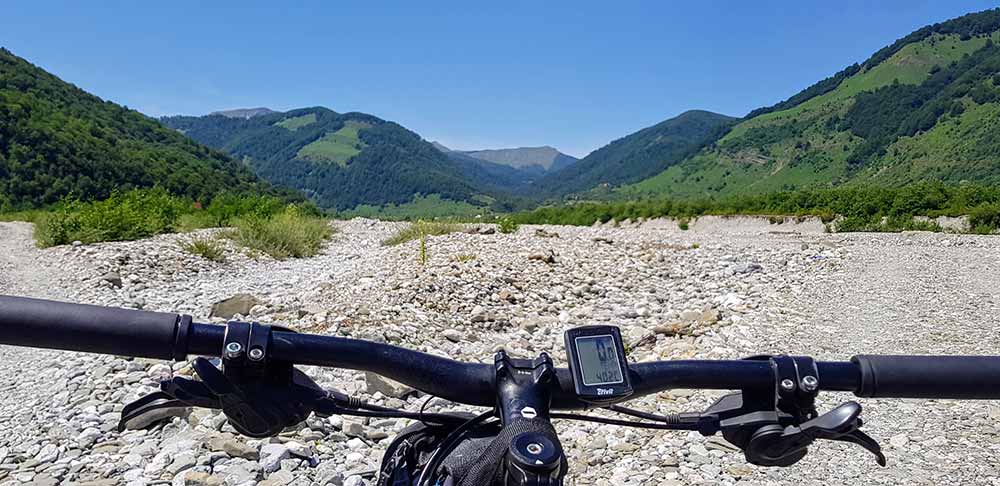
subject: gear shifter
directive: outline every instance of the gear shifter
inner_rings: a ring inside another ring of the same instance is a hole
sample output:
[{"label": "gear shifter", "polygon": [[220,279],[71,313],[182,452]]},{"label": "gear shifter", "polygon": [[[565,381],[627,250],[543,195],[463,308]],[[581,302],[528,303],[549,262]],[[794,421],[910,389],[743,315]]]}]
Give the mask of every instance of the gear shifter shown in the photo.
[{"label": "gear shifter", "polygon": [[886,459],[878,443],[859,429],[863,423],[859,417],[862,409],[858,403],[852,401],[844,404],[814,419],[805,422],[798,426],[765,425],[754,432],[744,450],[747,460],[754,464],[769,466],[789,466],[804,457],[810,444],[818,439],[834,440],[858,444],[874,454],[879,465],[886,466]]}]

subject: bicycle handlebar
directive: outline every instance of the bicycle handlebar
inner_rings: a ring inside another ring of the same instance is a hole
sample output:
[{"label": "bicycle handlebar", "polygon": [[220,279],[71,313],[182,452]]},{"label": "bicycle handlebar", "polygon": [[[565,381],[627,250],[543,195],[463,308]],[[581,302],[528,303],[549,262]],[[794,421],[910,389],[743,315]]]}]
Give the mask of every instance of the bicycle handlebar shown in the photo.
[{"label": "bicycle handlebar", "polygon": [[[226,327],[192,322],[189,316],[65,303],[0,295],[0,344],[162,359],[185,359],[187,355],[220,356]],[[491,406],[495,405],[495,368],[488,364],[465,363],[391,345],[346,338],[274,331],[269,349],[270,357],[295,364],[363,370],[377,373],[433,395],[468,405]],[[1000,356],[863,356],[856,356],[849,362],[816,362],[821,391],[849,391],[863,397],[914,398],[1000,399]],[[774,371],[768,361],[740,360],[681,360],[629,364],[634,393],[629,399],[671,389],[761,389],[774,386]],[[552,409],[584,408],[589,405],[577,399],[569,369],[559,368],[552,396]]]}]

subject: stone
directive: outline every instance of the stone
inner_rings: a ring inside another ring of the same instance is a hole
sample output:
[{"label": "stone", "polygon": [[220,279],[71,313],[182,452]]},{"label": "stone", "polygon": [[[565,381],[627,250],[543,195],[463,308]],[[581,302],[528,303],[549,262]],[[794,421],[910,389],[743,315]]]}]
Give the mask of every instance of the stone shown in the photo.
[{"label": "stone", "polygon": [[749,274],[759,272],[763,270],[763,268],[760,264],[754,263],[741,263],[730,266],[727,270],[728,275],[738,275]]},{"label": "stone", "polygon": [[226,319],[231,319],[237,314],[245,316],[250,314],[251,310],[254,306],[264,304],[259,299],[250,294],[242,293],[216,303],[211,307],[210,317],[216,317]]},{"label": "stone", "polygon": [[901,449],[905,447],[909,442],[909,437],[905,434],[898,434],[890,438],[889,442],[894,448]]},{"label": "stone", "polygon": [[364,480],[361,475],[353,475],[344,480],[343,486],[365,486]]},{"label": "stone", "polygon": [[255,461],[259,459],[259,452],[254,448],[238,440],[227,440],[222,443],[221,450],[231,457],[236,457],[243,458],[248,460]]},{"label": "stone", "polygon": [[381,393],[387,397],[398,398],[405,398],[416,393],[416,389],[374,373],[369,372],[365,372],[365,392],[373,396],[376,393]]},{"label": "stone", "polygon": [[260,464],[265,474],[279,470],[282,461],[291,457],[291,453],[286,445],[280,444],[264,444],[259,451],[260,457]]},{"label": "stone", "polygon": [[352,420],[345,420],[343,423],[342,430],[344,434],[350,437],[360,437],[364,436],[364,425],[358,421]]},{"label": "stone", "polygon": [[182,486],[222,486],[225,480],[221,477],[211,475],[205,472],[195,471],[187,471],[181,475],[182,479]]},{"label": "stone", "polygon": [[58,447],[54,444],[48,444],[43,447],[35,457],[35,460],[42,464],[44,464],[56,461],[60,455],[60,451]]},{"label": "stone", "polygon": [[462,341],[463,336],[461,332],[455,329],[447,329],[442,332],[442,336],[449,340],[449,341],[457,343]]},{"label": "stone", "polygon": [[75,439],[79,446],[84,449],[91,447],[102,434],[100,430],[96,428],[87,428],[80,433]]},{"label": "stone", "polygon": [[186,453],[178,454],[166,469],[166,471],[174,475],[191,468],[197,465],[197,455],[193,452],[188,452]]},{"label": "stone", "polygon": [[261,486],[284,486],[292,482],[295,478],[292,471],[283,469],[272,474],[258,484]]},{"label": "stone", "polygon": [[123,280],[120,274],[113,272],[108,272],[100,277],[100,280],[108,283],[114,287],[119,288],[123,287]]},{"label": "stone", "polygon": [[528,259],[534,261],[540,261],[548,264],[552,264],[556,263],[555,253],[550,250],[546,252],[540,252],[532,253],[528,255]]}]

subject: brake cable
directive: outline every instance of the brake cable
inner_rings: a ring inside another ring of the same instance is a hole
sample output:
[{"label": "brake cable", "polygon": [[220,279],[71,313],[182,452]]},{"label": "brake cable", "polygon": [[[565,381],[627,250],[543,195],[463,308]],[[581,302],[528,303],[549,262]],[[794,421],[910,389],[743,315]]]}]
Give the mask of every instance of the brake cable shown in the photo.
[{"label": "brake cable", "polygon": [[495,410],[490,410],[468,420],[456,428],[446,436],[423,469],[416,485],[421,486],[428,484],[433,480],[437,469],[444,460],[464,437],[467,432],[488,419],[496,416]]}]

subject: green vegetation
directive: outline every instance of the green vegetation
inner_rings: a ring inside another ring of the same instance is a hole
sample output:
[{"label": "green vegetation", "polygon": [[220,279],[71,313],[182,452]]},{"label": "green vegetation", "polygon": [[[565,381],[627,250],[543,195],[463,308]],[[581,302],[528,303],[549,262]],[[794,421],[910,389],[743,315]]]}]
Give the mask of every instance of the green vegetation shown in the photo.
[{"label": "green vegetation", "polygon": [[288,206],[285,210],[270,217],[264,217],[252,215],[240,218],[235,221],[235,228],[226,233],[234,242],[251,250],[261,252],[279,260],[291,257],[298,258],[313,256],[318,253],[323,243],[333,235],[333,229],[329,220],[315,216],[295,206]]},{"label": "green vegetation", "polygon": [[337,213],[337,217],[347,219],[355,217],[362,217],[386,220],[411,220],[449,218],[462,219],[471,219],[477,216],[490,214],[489,208],[468,203],[443,199],[437,193],[426,196],[418,195],[414,197],[412,201],[400,205],[390,204],[382,206],[361,205],[351,210]]},{"label": "green vegetation", "polygon": [[273,125],[293,131],[311,124],[316,123],[317,117],[315,113],[309,113],[304,115],[287,118],[276,123]]},{"label": "green vegetation", "polygon": [[343,127],[336,131],[328,133],[321,138],[301,148],[297,154],[298,158],[315,162],[330,162],[345,167],[350,159],[361,152],[365,145],[359,138],[359,131],[371,125],[351,120],[345,123]]},{"label": "green vegetation", "polygon": [[224,247],[218,239],[207,237],[193,237],[188,240],[178,243],[181,249],[191,254],[196,255],[211,261],[221,263],[226,261]]},{"label": "green vegetation", "polygon": [[724,134],[735,119],[724,115],[703,111],[689,111],[678,116],[614,141],[590,154],[573,165],[545,176],[536,183],[535,187],[548,194],[559,195],[583,191],[602,185],[616,185],[638,181],[662,171],[694,154],[706,144],[714,141]]},{"label": "green vegetation", "polygon": [[188,199],[173,195],[161,188],[115,192],[107,200],[87,202],[73,199],[65,199],[48,210],[28,213],[13,213],[12,216],[26,216],[36,223],[35,236],[38,246],[45,247],[67,244],[77,241],[87,244],[105,241],[119,241],[140,239],[159,234],[200,228],[229,226],[242,219],[269,220],[293,207],[299,212],[311,216],[318,215],[318,210],[311,206],[291,206],[275,196],[251,196],[224,194],[215,198],[210,205],[204,208]]},{"label": "green vegetation", "polygon": [[913,220],[918,216],[928,217],[969,215],[971,224],[976,232],[992,232],[1000,227],[1000,187],[967,185],[955,186],[936,183],[922,183],[895,188],[873,187],[849,187],[830,189],[802,190],[753,195],[739,195],[715,199],[650,199],[622,202],[584,203],[555,207],[545,207],[514,215],[515,220],[523,224],[551,224],[590,225],[596,222],[631,220],[665,217],[678,219],[681,229],[692,218],[705,215],[766,215],[815,216],[829,223],[839,216],[841,220],[836,225],[837,231],[873,231],[940,230],[936,225]]},{"label": "green vegetation", "polygon": [[513,218],[508,216],[504,216],[497,220],[497,227],[500,233],[509,234],[515,233],[519,230],[519,225]]},{"label": "green vegetation", "polygon": [[61,80],[4,49],[0,49],[0,213],[48,206],[70,196],[82,200],[99,200],[111,197],[113,192],[157,186],[172,194],[206,202],[221,192],[269,192],[269,185],[260,182],[248,169],[223,154],[196,143],[137,112],[97,98]]},{"label": "green vegetation", "polygon": [[881,50],[864,63],[850,67],[775,106],[754,111],[721,138],[652,177],[608,191],[613,198],[725,198],[730,196],[837,187],[899,186],[921,182],[1000,184],[1000,138],[998,134],[1000,109],[1000,46],[1000,10],[990,10],[926,27]]},{"label": "green vegetation", "polygon": [[60,203],[50,212],[36,218],[35,238],[40,247],[61,245],[79,241],[85,244],[106,241],[134,240],[175,231],[180,215],[193,210],[192,202],[172,195],[162,189],[134,190],[123,193],[114,193],[105,201],[83,202],[76,200],[67,200]]},{"label": "green vegetation", "polygon": [[[316,107],[258,116],[248,119],[236,119],[219,116],[193,117],[168,117],[161,120],[167,126],[183,131],[189,137],[247,162],[258,175],[272,182],[300,190],[321,207],[344,212],[360,206],[367,208],[390,205],[407,205],[417,195],[438,195],[442,200],[482,207],[478,199],[484,193],[492,196],[495,210],[508,210],[514,206],[511,197],[483,183],[490,176],[481,173],[484,169],[459,164],[414,133],[394,123],[361,113],[340,114],[328,109]],[[306,124],[296,123],[296,130],[290,130],[275,124],[310,116],[315,122]]]},{"label": "green vegetation", "polygon": [[424,221],[422,220],[411,223],[382,242],[383,245],[389,246],[393,246],[405,243],[414,240],[425,238],[428,236],[438,236],[457,232],[463,229],[462,225],[456,223],[443,221]]}]

